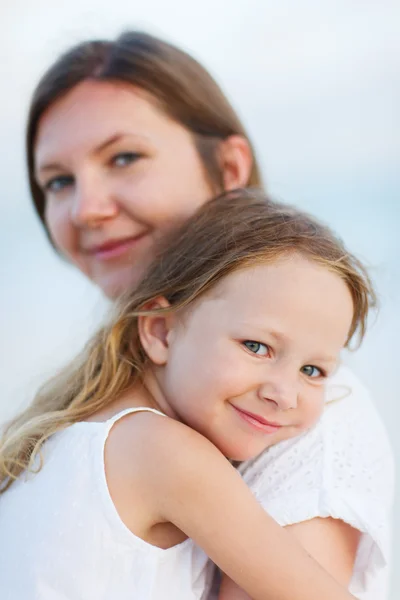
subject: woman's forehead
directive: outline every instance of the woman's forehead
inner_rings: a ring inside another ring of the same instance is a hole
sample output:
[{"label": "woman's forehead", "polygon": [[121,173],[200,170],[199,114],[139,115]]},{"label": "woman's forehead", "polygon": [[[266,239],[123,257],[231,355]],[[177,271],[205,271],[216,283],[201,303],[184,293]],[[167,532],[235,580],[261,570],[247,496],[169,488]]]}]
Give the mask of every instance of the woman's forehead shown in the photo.
[{"label": "woman's forehead", "polygon": [[156,104],[148,93],[129,84],[88,80],[79,84],[63,97],[48,108],[40,119],[35,144],[35,155],[38,166],[59,152],[75,151],[79,147],[89,148],[103,143],[107,138],[117,135],[132,135],[156,143],[158,138],[169,134],[172,127],[181,127],[169,118]]}]

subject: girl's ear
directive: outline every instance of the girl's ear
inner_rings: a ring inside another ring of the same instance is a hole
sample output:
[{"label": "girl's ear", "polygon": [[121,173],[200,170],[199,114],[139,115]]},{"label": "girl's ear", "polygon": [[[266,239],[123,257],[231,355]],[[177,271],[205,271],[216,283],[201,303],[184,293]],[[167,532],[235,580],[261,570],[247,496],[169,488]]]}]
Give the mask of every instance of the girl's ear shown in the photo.
[{"label": "girl's ear", "polygon": [[[168,339],[174,319],[174,315],[170,312],[160,313],[155,312],[154,314],[139,316],[138,321],[138,331],[141,344],[149,359],[156,365],[163,365],[167,362],[169,346]],[[164,297],[159,297],[144,306],[143,310],[149,310],[165,309],[171,306]]]},{"label": "girl's ear", "polygon": [[252,153],[248,142],[242,135],[232,135],[223,141],[220,147],[219,153],[223,177],[224,189],[226,191],[247,186],[249,180],[253,162]]}]

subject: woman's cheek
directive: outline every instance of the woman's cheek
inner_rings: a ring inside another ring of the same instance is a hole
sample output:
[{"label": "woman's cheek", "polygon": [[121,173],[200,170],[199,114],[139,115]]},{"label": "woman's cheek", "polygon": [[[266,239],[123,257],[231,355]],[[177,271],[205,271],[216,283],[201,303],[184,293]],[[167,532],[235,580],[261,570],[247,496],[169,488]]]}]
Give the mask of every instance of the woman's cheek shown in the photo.
[{"label": "woman's cheek", "polygon": [[71,233],[68,231],[71,229],[71,225],[67,209],[65,204],[57,203],[50,200],[46,202],[45,220],[49,230],[52,239],[59,250],[63,252],[68,251],[68,244]]},{"label": "woman's cheek", "polygon": [[84,256],[79,253],[79,237],[77,232],[71,221],[69,208],[67,202],[63,203],[50,203],[45,214],[45,220],[53,243],[59,252],[68,260],[72,263],[87,275],[88,269]]}]

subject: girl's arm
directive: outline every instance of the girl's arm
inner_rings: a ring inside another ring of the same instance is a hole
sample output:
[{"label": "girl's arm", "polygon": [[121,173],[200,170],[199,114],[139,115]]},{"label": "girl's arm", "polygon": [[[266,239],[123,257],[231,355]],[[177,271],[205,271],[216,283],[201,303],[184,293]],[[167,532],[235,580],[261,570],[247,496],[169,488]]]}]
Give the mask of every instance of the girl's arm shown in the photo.
[{"label": "girl's arm", "polygon": [[147,438],[145,464],[146,487],[152,498],[152,510],[160,522],[166,521],[173,523],[196,542],[219,567],[225,573],[254,600],[349,600],[354,597],[348,592],[313,560],[289,532],[279,526],[261,507],[236,471],[216,448],[206,439],[196,432],[171,419],[154,420],[151,430],[147,429]]},{"label": "girl's arm", "polygon": [[[345,587],[349,586],[360,536],[360,532],[340,520],[329,518],[315,518],[310,520],[286,527],[286,530],[296,537],[296,538],[311,556],[317,560],[337,581]],[[247,594],[231,579],[224,575],[222,582],[218,600],[251,600]]]},{"label": "girl's arm", "polygon": [[[368,392],[347,369],[342,366],[327,390],[329,402],[320,422],[310,432],[286,442],[275,451],[267,452],[239,468],[245,482],[250,486],[263,508],[272,515],[277,522],[296,537],[309,554],[315,558],[336,579],[346,587],[352,575],[355,588],[366,594],[371,583],[384,588],[387,582],[394,485],[393,454],[384,428]],[[248,596],[239,590],[227,577],[222,588],[220,600],[247,600]],[[361,535],[368,550],[357,555],[357,571],[353,569],[356,551]],[[348,395],[343,398],[343,389],[348,390]]]}]

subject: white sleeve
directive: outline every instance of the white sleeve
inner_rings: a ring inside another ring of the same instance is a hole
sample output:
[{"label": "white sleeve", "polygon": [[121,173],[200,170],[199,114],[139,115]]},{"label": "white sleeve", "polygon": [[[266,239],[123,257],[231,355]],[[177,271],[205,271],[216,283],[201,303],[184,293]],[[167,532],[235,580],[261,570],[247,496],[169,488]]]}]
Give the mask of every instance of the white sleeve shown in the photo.
[{"label": "white sleeve", "polygon": [[[365,388],[346,368],[342,367],[331,384],[323,416],[316,426],[301,436],[280,443],[269,449],[257,458],[239,467],[243,477],[261,504],[278,523],[284,526],[319,517],[333,517],[348,523],[362,533],[354,570],[352,589],[362,591],[366,588],[366,578],[388,564],[390,549],[390,522],[394,491],[394,463],[386,432]],[[339,390],[340,399],[334,399]]]}]

